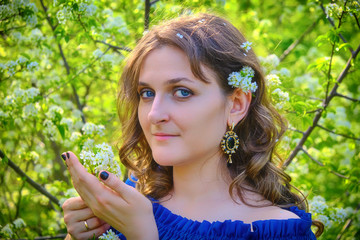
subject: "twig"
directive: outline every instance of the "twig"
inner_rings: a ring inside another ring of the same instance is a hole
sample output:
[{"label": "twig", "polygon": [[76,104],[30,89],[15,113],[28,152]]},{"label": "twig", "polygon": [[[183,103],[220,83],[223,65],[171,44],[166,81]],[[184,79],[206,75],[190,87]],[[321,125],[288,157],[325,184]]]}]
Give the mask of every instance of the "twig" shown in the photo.
[{"label": "twig", "polygon": [[[336,27],[333,20],[328,16],[327,15],[324,7],[322,3],[320,3],[320,6],[326,16],[326,17],[332,26],[336,29]],[[339,34],[338,34],[340,38],[341,38],[344,43],[348,43],[348,42],[345,38],[340,32]],[[353,52],[353,48],[352,50],[351,46],[348,47],[351,52]]]},{"label": "twig", "polygon": [[154,0],[152,1],[151,1],[150,5],[152,6],[153,5],[159,1],[161,0]]},{"label": "twig", "polygon": [[289,130],[303,134],[304,134],[304,132],[294,128],[288,128],[288,130]]},{"label": "twig", "polygon": [[337,89],[339,85],[343,80],[346,76],[348,72],[351,67],[352,60],[355,59],[360,50],[360,44],[357,49],[353,52],[352,53],[350,58],[349,58],[345,67],[338,77],[336,82],[329,95],[328,98],[325,99],[323,103],[323,107],[324,107],[322,111],[316,112],[313,122],[312,126],[311,126],[307,129],[295,148],[291,153],[287,160],[285,162],[283,166],[285,168],[289,165],[296,156],[301,149],[305,142],[312,132],[316,126],[322,115],[322,113],[327,107],[329,103],[336,94]]},{"label": "twig", "polygon": [[127,47],[120,47],[113,45],[110,44],[103,41],[97,40],[94,41],[100,43],[101,43],[110,47],[117,50],[121,50],[125,51],[130,52],[133,50]]},{"label": "twig", "polygon": [[37,190],[45,196],[51,201],[55,203],[56,205],[60,206],[60,202],[59,201],[56,197],[51,194],[44,188],[39,184],[32,179],[25,173],[13,162],[0,150],[0,158],[2,159],[6,158],[7,160],[8,166],[9,166],[19,175],[23,178],[24,178],[26,182],[27,182]]},{"label": "twig", "polygon": [[315,20],[313,24],[308,27],[302,35],[287,48],[282,54],[279,59],[280,59],[280,62],[284,60],[290,53],[292,51],[293,51],[298,44],[301,43],[305,36],[311,32],[314,29],[318,22],[320,18],[319,18]]},{"label": "twig", "polygon": [[360,25],[359,20],[356,15],[357,14],[353,14],[354,17],[358,27],[360,30]]},{"label": "twig", "polygon": [[345,223],[342,229],[338,235],[337,236],[336,240],[340,240],[342,237],[342,236],[347,229],[348,228],[350,227],[354,217],[358,215],[357,214],[360,209],[360,205],[359,203],[354,213],[351,218],[348,219]]},{"label": "twig", "polygon": [[358,141],[360,141],[360,138],[358,138],[350,136],[343,134],[337,133],[320,125],[318,123],[317,125],[318,127],[328,132],[332,133],[336,135],[343,136],[341,137],[352,139]]},{"label": "twig", "polygon": [[[311,156],[304,148],[301,148],[302,151],[313,161],[319,165],[319,166],[324,167],[325,165]],[[350,178],[339,173],[332,170],[329,171],[340,178],[348,179]]]},{"label": "twig", "polygon": [[338,93],[336,93],[335,96],[341,97],[354,102],[360,102],[360,99],[355,99]]},{"label": "twig", "polygon": [[145,7],[144,22],[144,30],[148,30],[149,28],[149,21],[150,9],[151,5],[150,0],[145,0]]}]

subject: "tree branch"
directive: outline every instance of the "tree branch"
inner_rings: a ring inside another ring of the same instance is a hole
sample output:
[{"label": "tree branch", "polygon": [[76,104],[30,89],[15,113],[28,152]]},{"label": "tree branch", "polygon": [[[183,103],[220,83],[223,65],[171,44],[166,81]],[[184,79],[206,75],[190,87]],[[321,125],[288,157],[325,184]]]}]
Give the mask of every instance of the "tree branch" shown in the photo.
[{"label": "tree branch", "polygon": [[144,30],[148,30],[149,28],[149,21],[150,9],[151,5],[150,0],[145,0],[145,7],[144,22]]},{"label": "tree branch", "polygon": [[289,130],[300,133],[304,135],[305,133],[304,132],[294,128],[288,128],[288,130]]},{"label": "tree branch", "polygon": [[354,102],[360,102],[360,99],[355,99],[338,93],[336,93],[335,96],[341,97]]},{"label": "tree branch", "polygon": [[[301,148],[302,151],[313,161],[319,165],[319,166],[324,167],[325,165],[311,156],[304,148]],[[339,173],[332,170],[329,171],[340,178],[348,179],[350,178]]]},{"label": "tree branch", "polygon": [[103,41],[98,40],[94,40],[96,41],[94,42],[101,43],[108,46],[113,49],[127,51],[127,52],[131,52],[133,50],[127,47],[120,47],[112,45]]},{"label": "tree branch", "polygon": [[322,113],[324,109],[325,110],[332,99],[336,94],[337,89],[339,85],[343,80],[346,76],[348,72],[351,67],[351,63],[353,59],[355,59],[358,54],[360,50],[360,44],[357,49],[355,51],[351,53],[351,57],[349,58],[345,67],[338,77],[337,80],[328,97],[324,100],[323,105],[323,109],[322,111],[317,112],[314,117],[312,126],[311,126],[307,129],[295,148],[291,153],[287,160],[285,162],[283,166],[284,169],[289,165],[296,156],[298,153],[302,148],[305,142],[312,132],[317,125],[322,115]]},{"label": "tree branch", "polygon": [[318,123],[317,125],[318,127],[328,132],[332,133],[336,135],[342,136],[342,137],[351,139],[355,140],[360,141],[360,138],[358,138],[350,136],[343,134],[337,133],[320,125]]},{"label": "tree branch", "polygon": [[354,17],[358,27],[360,30],[360,25],[359,20],[356,15],[357,14],[353,14]]},{"label": "tree branch", "polygon": [[284,60],[295,48],[299,43],[301,43],[305,36],[307,35],[314,29],[318,22],[320,18],[319,18],[315,20],[313,24],[308,27],[303,34],[288,47],[282,54],[279,59],[280,59],[280,62]]},{"label": "tree branch", "polygon": [[24,178],[26,182],[27,182],[33,187],[45,196],[51,201],[55,203],[56,205],[60,206],[60,202],[59,201],[56,197],[51,194],[44,188],[39,184],[33,180],[25,173],[13,162],[0,150],[0,158],[3,160],[5,157],[7,160],[8,166],[9,166],[19,175],[23,178]]}]

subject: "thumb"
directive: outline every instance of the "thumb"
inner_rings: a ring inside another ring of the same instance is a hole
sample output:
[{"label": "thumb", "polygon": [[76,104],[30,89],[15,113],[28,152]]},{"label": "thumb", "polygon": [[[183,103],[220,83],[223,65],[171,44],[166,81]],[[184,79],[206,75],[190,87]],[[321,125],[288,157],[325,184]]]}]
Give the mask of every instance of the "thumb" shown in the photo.
[{"label": "thumb", "polygon": [[109,172],[105,171],[101,171],[99,174],[99,179],[108,187],[119,194],[125,201],[129,203],[134,202],[134,201],[137,196],[137,194],[140,194],[136,189],[130,186],[129,186],[122,181],[115,175]]}]

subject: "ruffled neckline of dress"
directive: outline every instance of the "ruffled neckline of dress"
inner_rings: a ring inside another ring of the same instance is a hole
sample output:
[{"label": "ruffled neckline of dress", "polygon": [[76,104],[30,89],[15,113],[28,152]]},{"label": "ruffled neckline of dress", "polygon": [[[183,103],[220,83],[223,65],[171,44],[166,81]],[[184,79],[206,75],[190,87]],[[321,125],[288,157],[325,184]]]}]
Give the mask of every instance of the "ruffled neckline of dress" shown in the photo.
[{"label": "ruffled neckline of dress", "polygon": [[162,239],[173,239],[166,236],[167,235],[173,237],[175,240],[177,234],[181,237],[185,237],[183,233],[187,234],[186,239],[210,239],[209,236],[213,239],[314,239],[314,235],[311,231],[311,214],[304,211],[295,206],[285,209],[292,212],[300,217],[300,219],[289,219],[279,220],[275,219],[254,221],[251,225],[239,220],[226,220],[222,222],[218,221],[210,222],[206,220],[201,222],[189,219],[173,213],[168,209],[158,203],[153,203],[153,210],[154,214],[160,234],[165,234],[159,238]]}]

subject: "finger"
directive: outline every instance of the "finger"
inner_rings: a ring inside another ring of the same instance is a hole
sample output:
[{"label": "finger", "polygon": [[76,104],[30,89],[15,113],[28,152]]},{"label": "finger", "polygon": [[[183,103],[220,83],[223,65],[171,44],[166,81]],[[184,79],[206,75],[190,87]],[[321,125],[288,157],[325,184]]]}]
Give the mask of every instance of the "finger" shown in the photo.
[{"label": "finger", "polygon": [[106,224],[106,222],[102,220],[97,217],[93,217],[91,218],[86,220],[88,227],[88,229],[93,230],[91,229],[95,229],[105,224]]},{"label": "finger", "polygon": [[85,202],[80,198],[82,197],[74,197],[66,200],[62,206],[63,210],[66,211],[77,210],[81,209],[86,208],[88,207]]},{"label": "finger", "polygon": [[99,178],[105,185],[113,190],[119,194],[125,201],[129,203],[133,202],[134,197],[135,197],[139,194],[140,194],[137,190],[132,187],[131,187],[126,184],[113,174],[109,172],[105,171],[101,171],[99,174]]},{"label": "finger", "polygon": [[76,155],[70,151],[66,153],[67,157],[66,161],[68,166],[69,171],[75,188],[78,192],[79,194],[86,203],[90,203],[89,202],[96,193],[100,191],[102,187],[97,178],[91,174],[87,172],[87,171],[84,166],[80,163]]},{"label": "finger", "polygon": [[84,232],[77,234],[77,238],[80,239],[93,239],[93,237],[97,238],[98,237],[107,231],[110,227],[110,225],[108,224],[104,224],[98,227],[99,228],[94,229]]},{"label": "finger", "polygon": [[[86,220],[95,217],[95,216],[91,209],[89,208],[83,208],[85,209],[75,210],[77,211],[72,211],[64,215],[64,222],[68,225],[72,225],[73,223],[82,222],[82,223]],[[84,224],[83,225],[84,227]]]}]

